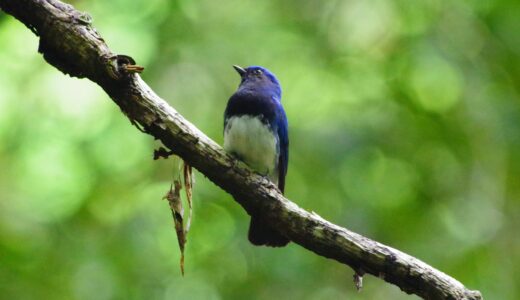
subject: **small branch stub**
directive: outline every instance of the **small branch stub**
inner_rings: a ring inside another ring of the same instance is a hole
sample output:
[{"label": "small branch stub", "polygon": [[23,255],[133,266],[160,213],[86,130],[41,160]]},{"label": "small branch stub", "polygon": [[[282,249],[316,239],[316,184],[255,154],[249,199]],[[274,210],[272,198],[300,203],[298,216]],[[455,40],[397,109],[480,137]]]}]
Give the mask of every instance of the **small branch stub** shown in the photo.
[{"label": "small branch stub", "polygon": [[153,159],[156,160],[160,159],[161,158],[167,159],[170,156],[174,154],[173,151],[169,150],[167,150],[163,147],[159,147],[158,149],[154,150]]},{"label": "small branch stub", "polygon": [[363,278],[364,272],[360,271],[355,271],[354,275],[353,276],[353,280],[357,291],[359,292],[362,290],[363,284]]},{"label": "small branch stub", "polygon": [[122,68],[122,70],[128,73],[139,73],[143,72],[144,68],[144,67],[138,65],[137,66],[135,61],[132,57],[125,55],[117,55],[116,57],[117,61],[117,65],[120,66],[120,72]]}]

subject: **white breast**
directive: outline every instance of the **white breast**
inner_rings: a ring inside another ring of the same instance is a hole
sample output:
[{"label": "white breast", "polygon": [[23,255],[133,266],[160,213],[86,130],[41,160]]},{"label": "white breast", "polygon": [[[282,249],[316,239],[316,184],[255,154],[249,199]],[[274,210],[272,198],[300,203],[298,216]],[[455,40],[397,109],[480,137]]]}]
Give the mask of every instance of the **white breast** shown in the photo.
[{"label": "white breast", "polygon": [[252,168],[261,174],[268,175],[271,180],[276,184],[278,180],[278,175],[276,171],[278,157],[277,144],[277,140],[275,136],[268,126],[263,123],[259,118],[246,115],[236,117],[231,117],[228,121],[224,133],[224,146],[225,150],[231,153],[235,153],[247,164]]}]

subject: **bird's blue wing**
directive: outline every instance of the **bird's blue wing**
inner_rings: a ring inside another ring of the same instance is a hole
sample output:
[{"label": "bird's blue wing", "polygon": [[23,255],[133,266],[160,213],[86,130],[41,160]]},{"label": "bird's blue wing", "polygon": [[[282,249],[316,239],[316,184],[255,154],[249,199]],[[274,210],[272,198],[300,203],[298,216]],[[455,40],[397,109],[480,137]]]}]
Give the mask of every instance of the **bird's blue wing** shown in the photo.
[{"label": "bird's blue wing", "polygon": [[287,173],[289,156],[288,147],[289,149],[288,124],[287,118],[283,108],[280,103],[278,103],[277,124],[277,130],[279,141],[279,150],[278,173],[278,186],[281,192],[284,193],[285,183],[285,178]]}]

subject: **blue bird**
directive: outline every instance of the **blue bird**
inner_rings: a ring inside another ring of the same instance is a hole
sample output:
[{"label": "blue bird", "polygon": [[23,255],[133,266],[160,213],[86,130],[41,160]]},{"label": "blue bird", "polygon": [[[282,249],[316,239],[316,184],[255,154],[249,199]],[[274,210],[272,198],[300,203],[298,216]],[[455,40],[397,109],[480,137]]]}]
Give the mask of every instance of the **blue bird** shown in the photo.
[{"label": "blue bird", "polygon": [[[229,99],[224,115],[224,148],[230,153],[243,161],[254,170],[270,179],[273,183],[277,184],[283,194],[288,164],[288,121],[281,102],[281,87],[276,77],[267,69],[257,66],[251,66],[244,69],[238,66],[233,66],[242,78],[237,90]],[[274,247],[282,247],[288,243],[289,239],[285,237],[262,221],[260,216],[252,212],[248,236],[250,242],[255,245],[264,245]]]}]

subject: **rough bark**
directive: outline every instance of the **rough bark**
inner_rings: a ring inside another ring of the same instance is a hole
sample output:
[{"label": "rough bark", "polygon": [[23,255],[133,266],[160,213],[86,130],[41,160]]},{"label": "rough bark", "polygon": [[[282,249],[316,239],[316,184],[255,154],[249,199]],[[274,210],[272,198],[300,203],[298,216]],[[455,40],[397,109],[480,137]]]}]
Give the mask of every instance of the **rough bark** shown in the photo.
[{"label": "rough bark", "polygon": [[74,77],[87,78],[101,86],[132,122],[154,137],[236,199],[248,213],[259,212],[273,226],[296,243],[320,255],[350,266],[360,275],[369,273],[396,285],[406,292],[416,294],[426,299],[483,299],[479,291],[471,291],[455,279],[411,256],[324,220],[315,213],[306,211],[284,197],[275,186],[224,152],[221,147],[201,132],[151,90],[135,71],[131,57],[116,55],[110,51],[102,38],[91,25],[91,17],[76,10],[71,6],[55,0],[0,0],[0,8],[19,20],[40,37],[39,50],[47,61],[64,73]]}]

